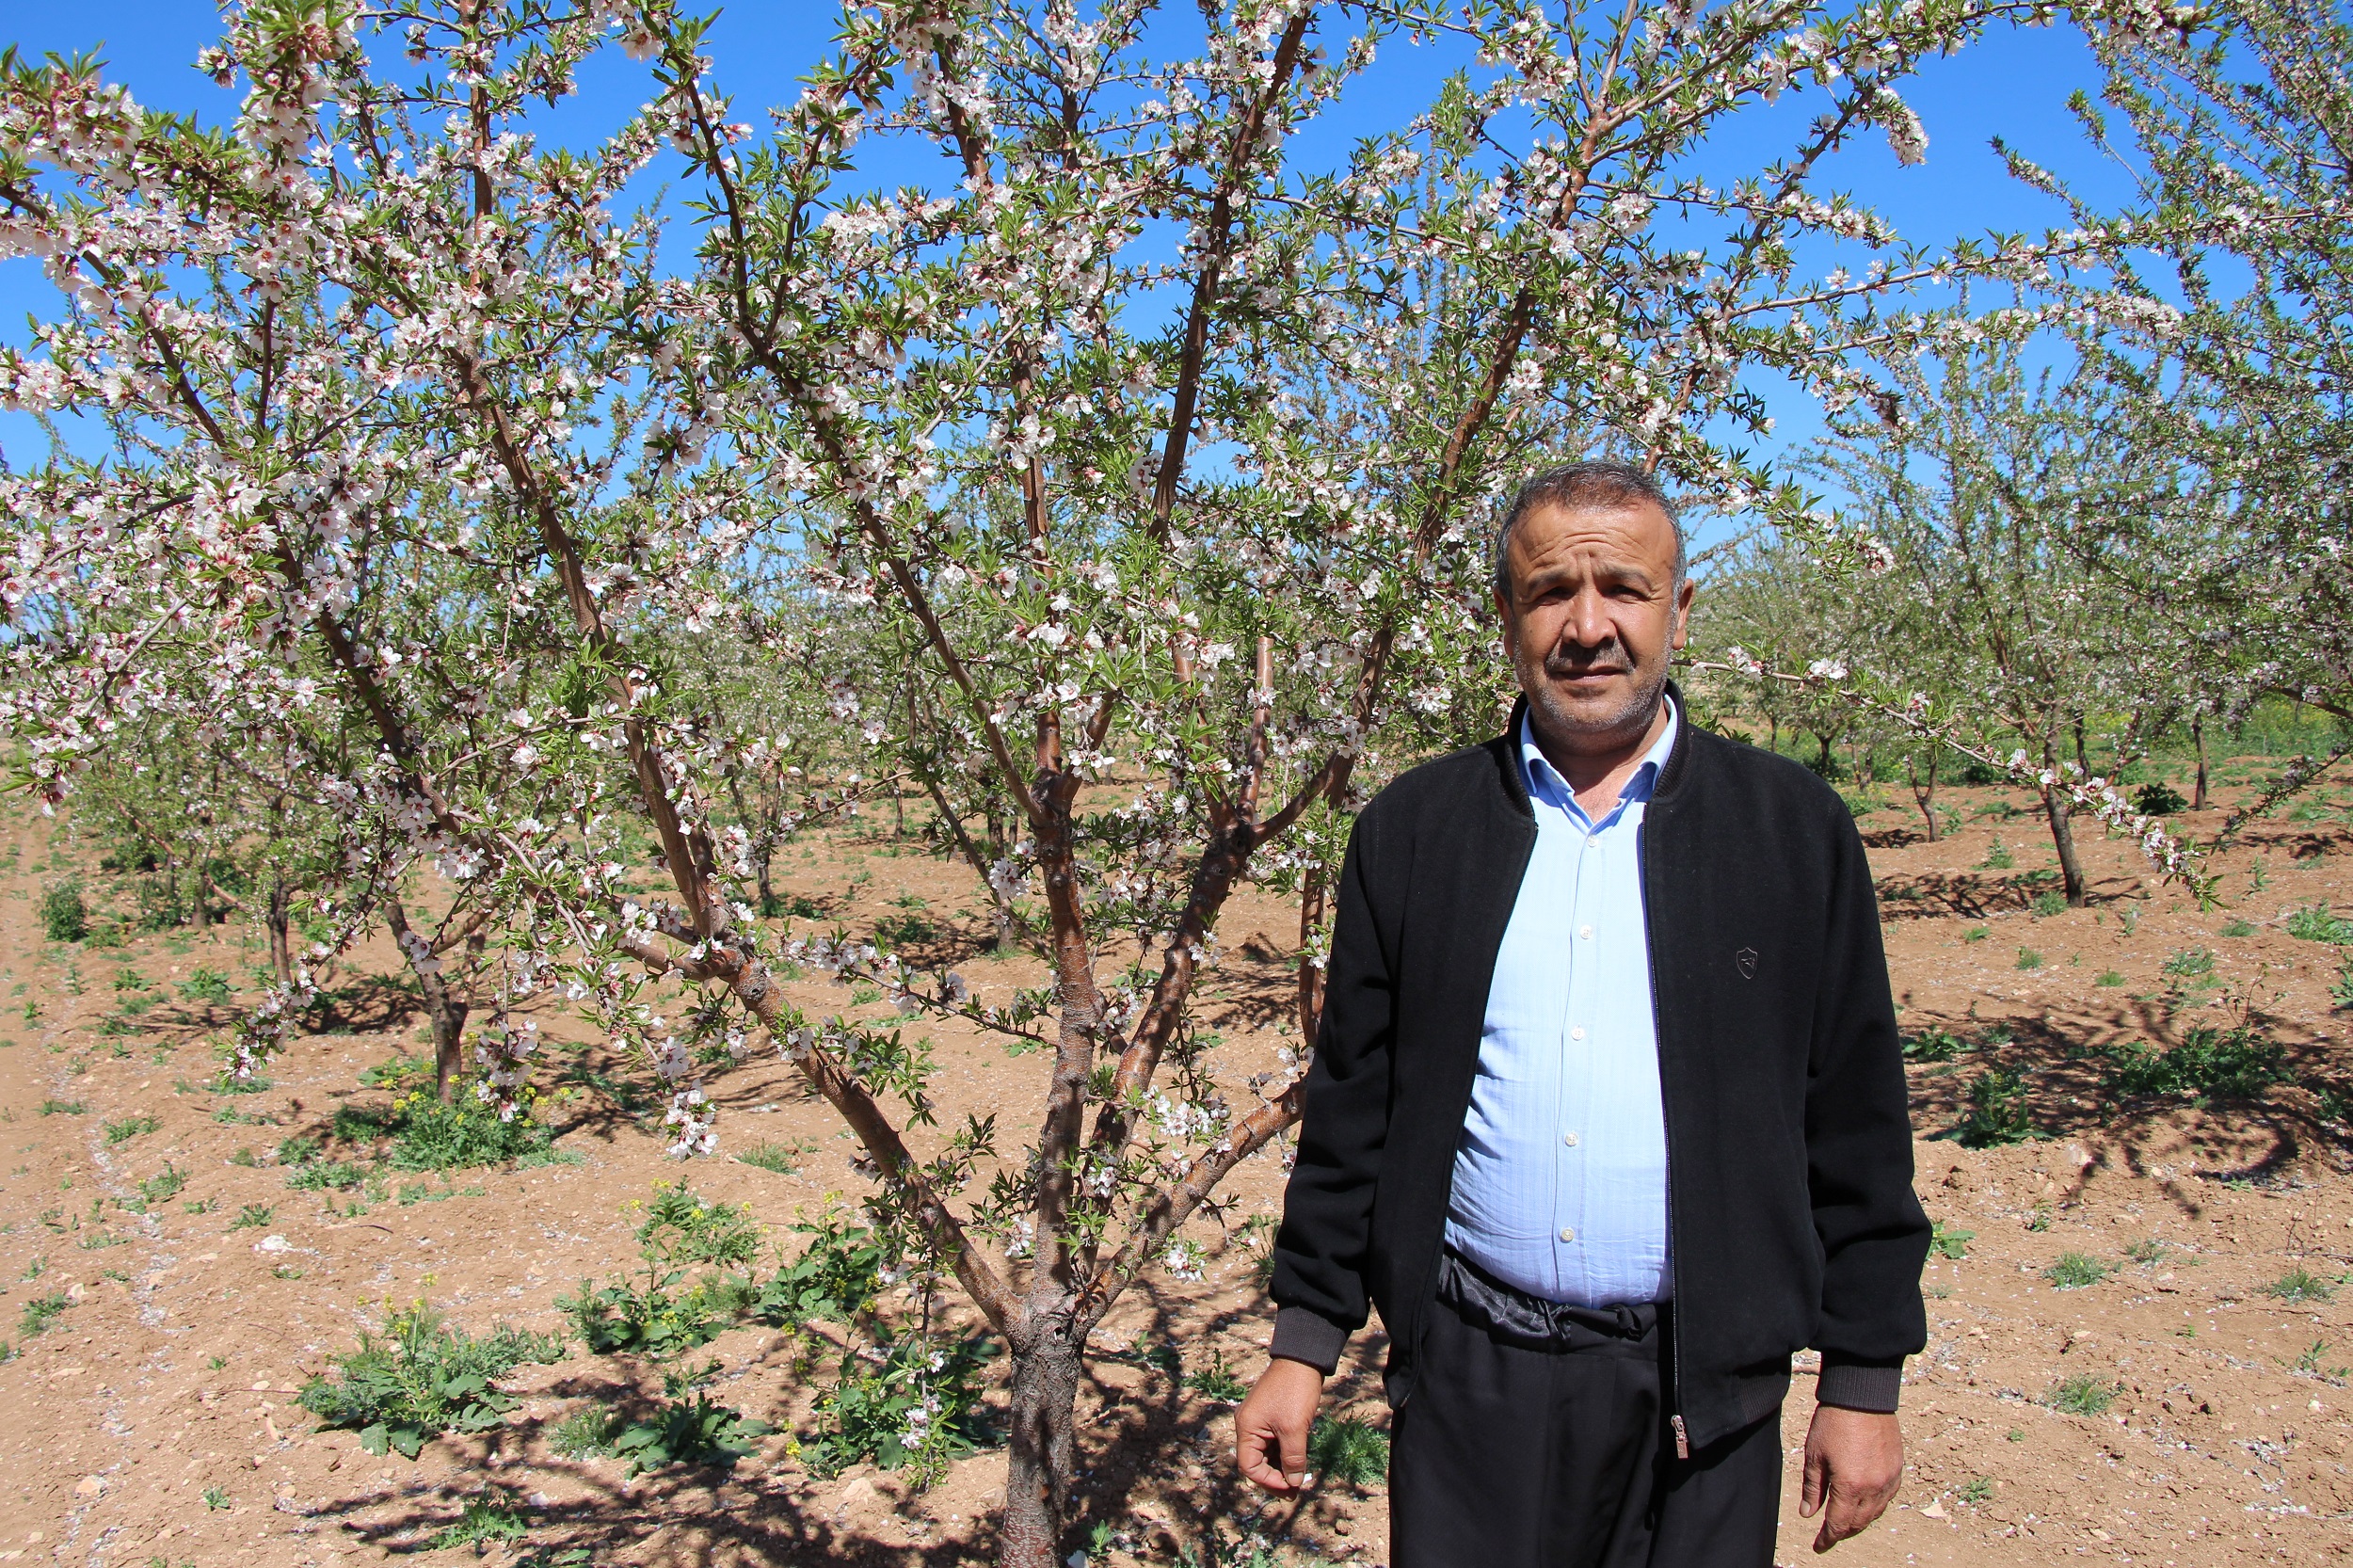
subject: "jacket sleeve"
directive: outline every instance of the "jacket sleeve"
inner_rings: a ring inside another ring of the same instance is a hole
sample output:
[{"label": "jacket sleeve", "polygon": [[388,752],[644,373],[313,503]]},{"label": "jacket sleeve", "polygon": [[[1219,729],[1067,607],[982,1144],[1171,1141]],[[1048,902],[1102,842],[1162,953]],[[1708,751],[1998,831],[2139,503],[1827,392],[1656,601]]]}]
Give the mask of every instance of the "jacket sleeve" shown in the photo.
[{"label": "jacket sleeve", "polygon": [[1820,1306],[1814,1341],[1824,1356],[1817,1394],[1821,1402],[1869,1411],[1895,1411],[1903,1360],[1926,1346],[1926,1320],[1919,1285],[1931,1228],[1915,1193],[1907,1087],[1868,862],[1849,813],[1833,800],[1827,835],[1833,856],[1831,897],[1809,1072],[1806,1127],[1811,1208],[1824,1259]]},{"label": "jacket sleeve", "polygon": [[1330,1374],[1350,1335],[1366,1321],[1369,1311],[1368,1272],[1373,1204],[1387,1131],[1390,1096],[1390,1055],[1395,1030],[1394,978],[1380,936],[1370,888],[1377,810],[1367,810],[1353,829],[1337,890],[1333,941],[1316,1050],[1306,1074],[1297,1150],[1275,1244],[1272,1294],[1279,1309],[1271,1354],[1311,1364]]}]

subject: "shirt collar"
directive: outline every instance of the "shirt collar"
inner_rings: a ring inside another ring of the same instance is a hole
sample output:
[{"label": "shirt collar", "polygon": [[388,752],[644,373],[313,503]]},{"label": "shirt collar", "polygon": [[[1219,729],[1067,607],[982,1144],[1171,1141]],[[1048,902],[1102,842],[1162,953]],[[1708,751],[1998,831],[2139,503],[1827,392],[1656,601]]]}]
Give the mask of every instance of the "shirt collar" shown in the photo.
[{"label": "shirt collar", "polygon": [[[1533,734],[1532,714],[1523,713],[1519,736],[1524,780],[1531,797],[1565,806],[1583,816],[1583,809],[1577,804],[1575,793],[1544,755]],[[1648,801],[1678,735],[1680,719],[1673,698],[1661,696],[1668,720],[1654,744],[1645,752],[1641,761],[1622,788],[1617,801],[1620,808],[1631,802]]]}]

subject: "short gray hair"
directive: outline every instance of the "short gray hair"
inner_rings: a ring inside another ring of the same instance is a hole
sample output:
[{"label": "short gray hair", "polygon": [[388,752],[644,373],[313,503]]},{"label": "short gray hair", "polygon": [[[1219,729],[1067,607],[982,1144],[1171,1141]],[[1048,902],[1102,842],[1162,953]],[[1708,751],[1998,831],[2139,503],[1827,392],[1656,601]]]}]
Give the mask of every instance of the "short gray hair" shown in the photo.
[{"label": "short gray hair", "polygon": [[1543,505],[1573,509],[1618,509],[1648,504],[1657,507],[1667,519],[1675,540],[1673,585],[1679,587],[1687,574],[1686,545],[1677,509],[1653,474],[1630,463],[1609,459],[1587,459],[1555,465],[1528,477],[1514,493],[1497,530],[1493,548],[1493,583],[1496,593],[1509,605],[1513,594],[1507,553],[1513,529],[1526,514]]}]

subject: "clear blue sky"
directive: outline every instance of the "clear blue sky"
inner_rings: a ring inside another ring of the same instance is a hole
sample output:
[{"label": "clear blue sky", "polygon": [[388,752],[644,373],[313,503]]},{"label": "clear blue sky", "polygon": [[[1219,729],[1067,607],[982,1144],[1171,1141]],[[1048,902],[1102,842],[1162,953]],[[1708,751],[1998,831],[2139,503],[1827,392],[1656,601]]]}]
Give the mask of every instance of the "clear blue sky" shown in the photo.
[{"label": "clear blue sky", "polygon": [[[1996,32],[1977,48],[1933,62],[1906,90],[1931,136],[1927,165],[1901,169],[1877,136],[1833,165],[1835,181],[1887,216],[1909,239],[1931,243],[1998,230],[2038,230],[2062,217],[2051,203],[2011,182],[1987,144],[1994,134],[2075,178],[2095,196],[2121,196],[2119,181],[2089,154],[2064,105],[2070,91],[2098,87],[2089,53],[2072,27]],[[73,6],[17,0],[0,24],[0,40],[31,55],[97,51],[138,100],[150,106],[196,111],[216,123],[233,112],[236,97],[214,87],[191,68],[198,50],[217,38],[216,15],[206,0],[88,0]],[[835,12],[824,0],[735,0],[723,10],[710,41],[719,84],[736,94],[738,116],[760,123],[759,110],[795,96],[795,80],[826,51]],[[1394,43],[1383,53],[1380,91],[1356,91],[1318,136],[1335,149],[1381,127],[1374,116],[1417,108],[1453,61]],[[559,139],[587,141],[626,110],[643,80],[614,53],[546,129]],[[0,337],[20,342],[26,312],[53,310],[56,296],[30,260],[0,263]],[[1778,423],[1776,446],[1802,439],[1820,427],[1812,401],[1791,389],[1763,385]],[[0,448],[20,462],[40,451],[38,431],[23,417],[0,415]],[[1727,175],[1742,167],[1743,124],[1736,121],[1715,139]],[[932,168],[887,165],[872,171],[877,184],[936,178]],[[1763,139],[1769,152],[1786,145],[1785,135]]]}]

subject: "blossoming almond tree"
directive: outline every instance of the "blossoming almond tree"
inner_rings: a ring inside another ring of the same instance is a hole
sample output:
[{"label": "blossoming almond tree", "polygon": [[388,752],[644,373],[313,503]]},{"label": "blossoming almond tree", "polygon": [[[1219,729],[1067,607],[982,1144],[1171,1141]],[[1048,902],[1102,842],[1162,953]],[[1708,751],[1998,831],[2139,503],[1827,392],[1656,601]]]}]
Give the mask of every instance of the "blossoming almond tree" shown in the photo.
[{"label": "blossoming almond tree", "polygon": [[[108,454],[11,475],[8,717],[45,798],[152,705],[212,700],[244,745],[319,759],[319,791],[347,823],[337,906],[355,920],[427,865],[481,910],[498,973],[474,1038],[493,1097],[520,1083],[532,1045],[515,1004],[560,988],[664,1076],[680,1154],[711,1147],[713,1115],[662,999],[688,986],[737,1050],[771,1039],[858,1137],[910,1261],[952,1275],[1013,1353],[1004,1560],[1040,1568],[1058,1555],[1075,1463],[1074,1403],[1090,1331],[1147,1269],[1199,1270],[1180,1227],[1298,1114],[1295,1071],[1240,1087],[1217,1078],[1192,1019],[1222,909],[1252,875],[1301,894],[1300,1048],[1313,1042],[1323,909],[1351,805],[1397,760],[1493,726],[1500,700],[1484,600],[1486,508],[1543,451],[1614,448],[1730,506],[1794,502],[1706,433],[1762,425],[1742,372],[1769,365],[1829,393],[1860,384],[1840,356],[1885,330],[1877,299],[1912,280],[2027,265],[2023,248],[1923,257],[1820,183],[1823,160],[1867,130],[1916,159],[1924,138],[1896,88],[1920,56],[2048,8],[1962,0],[1530,10],[1242,4],[1213,12],[1181,58],[1151,6],[877,4],[846,16],[840,52],[761,133],[733,119],[700,23],[633,4],[457,0],[375,16],[280,0],[240,12],[207,68],[248,91],[230,135],[143,112],[88,66],[11,67],[0,113],[0,246],[40,258],[70,304],[30,352],[0,355],[0,394],[16,407],[104,421]],[[987,874],[1003,906],[1036,895],[1050,986],[995,1000],[870,946],[762,927],[748,781],[786,778],[726,673],[760,666],[779,689],[808,674],[759,628],[780,557],[820,600],[869,615],[891,648],[842,699],[884,771],[958,784],[1010,824]],[[786,1000],[777,959],[881,984],[907,1015],[949,1016],[1051,1047],[1033,1144],[1000,1160],[991,1122],[936,1130],[921,1044]],[[1436,39],[1477,61],[1395,129],[1321,161],[1297,149],[1382,49]],[[611,32],[652,72],[648,106],[587,153],[540,151],[530,120]],[[692,272],[668,277],[632,181],[668,146],[692,162],[709,203]],[[1782,152],[1727,182],[1709,136],[1786,94],[1815,108]],[[937,147],[937,187],[861,196],[847,177],[883,137]],[[652,841],[676,896],[647,904],[624,892],[626,845]],[[1816,245],[1852,251],[1861,271],[1803,277],[1794,258]],[[283,1038],[285,996],[256,1012],[250,1050]],[[424,937],[403,944],[423,984],[442,962]],[[406,62],[372,59],[391,27]]]},{"label": "blossoming almond tree", "polygon": [[[2000,8],[1735,7],[1545,15],[1480,7],[1352,17],[1341,8],[1245,4],[1213,15],[1198,56],[1158,62],[1142,46],[1152,8],[886,7],[852,25],[841,54],[763,138],[738,125],[693,24],[673,24],[660,43],[684,139],[711,185],[700,294],[729,326],[744,450],[834,520],[814,541],[812,575],[906,626],[934,732],[958,740],[1027,831],[992,877],[1043,889],[1055,1055],[1035,1149],[964,1217],[942,1183],[836,1084],[886,1054],[838,1024],[793,1029],[787,1047],[853,1117],[890,1192],[1012,1348],[1014,1418],[1004,1550],[1012,1562],[1052,1557],[1072,1463],[1071,1411],[1087,1334],[1149,1260],[1191,1261],[1175,1233],[1227,1173],[1297,1116],[1295,1076],[1236,1113],[1202,1069],[1190,1010],[1222,908],[1244,876],[1279,878],[1303,895],[1302,1045],[1313,1041],[1321,914],[1347,808],[1386,759],[1486,731],[1500,711],[1483,594],[1486,504],[1547,447],[1617,446],[1733,504],[1790,503],[1700,432],[1763,418],[1738,373],[1770,363],[1827,390],[1849,384],[1838,352],[1881,331],[1873,296],[1909,279],[2018,264],[2019,253],[1878,258],[1861,275],[1801,280],[1791,258],[1801,237],[1893,247],[1876,218],[1814,190],[1821,159],[1868,126],[1916,159],[1923,137],[1894,87],[1922,52],[1955,46]],[[1487,71],[1453,81],[1421,116],[1325,169],[1293,151],[1299,136],[1399,32],[1472,42]],[[1697,172],[1699,145],[1732,115],[1809,82],[1822,108],[1784,157],[1722,186]],[[945,166],[936,186],[863,199],[836,194],[862,142],[891,136],[933,143]],[[659,920],[679,962],[761,1005],[760,978],[707,916]],[[886,981],[911,1009],[960,1010],[998,1028],[1030,1027],[865,955],[798,943],[793,955]],[[1113,934],[1141,928],[1158,952],[1139,972],[1115,968]],[[1144,773],[1143,790],[1118,801],[1113,770]]]},{"label": "blossoming almond tree", "polygon": [[[2119,475],[2121,504],[2088,511],[2070,544],[2161,626],[2199,685],[2193,696],[2227,722],[2262,696],[2308,704],[2353,726],[2353,550],[2342,503],[2347,473],[2345,384],[2353,340],[2353,277],[2346,269],[2347,197],[2342,131],[2353,107],[2353,21],[2328,0],[2237,0],[2226,8],[2182,12],[2173,25],[2102,35],[2097,40],[2108,76],[2104,109],[2081,106],[2087,130],[2129,165],[2135,196],[2111,211],[2071,191],[2067,183],[2013,152],[2010,166],[2021,178],[2065,199],[2106,265],[2057,280],[2051,295],[2067,309],[2105,394],[2100,416],[2137,448],[2174,456],[2172,482],[2159,487]],[[2269,804],[2287,799],[2353,754],[2352,741],[2297,760]]]}]

